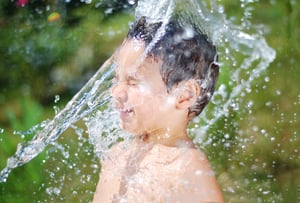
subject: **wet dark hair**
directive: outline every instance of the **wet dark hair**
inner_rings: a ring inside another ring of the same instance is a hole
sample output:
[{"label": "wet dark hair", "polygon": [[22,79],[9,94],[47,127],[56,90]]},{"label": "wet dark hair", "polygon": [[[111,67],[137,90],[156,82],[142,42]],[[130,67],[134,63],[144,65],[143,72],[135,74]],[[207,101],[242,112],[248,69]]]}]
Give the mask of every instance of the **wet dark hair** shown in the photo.
[{"label": "wet dark hair", "polygon": [[146,17],[140,17],[132,26],[128,33],[127,37],[130,39],[135,39],[143,41],[146,46],[151,46],[147,53],[148,56],[159,57],[162,61],[162,65],[160,68],[160,72],[163,80],[169,90],[175,85],[185,80],[194,79],[197,81],[200,87],[200,95],[194,105],[189,108],[189,115],[195,116],[200,114],[211,98],[215,89],[215,85],[219,74],[219,67],[217,63],[217,52],[216,48],[206,35],[196,26],[192,24],[188,25],[183,25],[175,19],[171,19],[166,26],[163,35],[158,37],[158,41],[154,41],[156,36],[163,24],[162,22],[154,23],[148,23]]}]

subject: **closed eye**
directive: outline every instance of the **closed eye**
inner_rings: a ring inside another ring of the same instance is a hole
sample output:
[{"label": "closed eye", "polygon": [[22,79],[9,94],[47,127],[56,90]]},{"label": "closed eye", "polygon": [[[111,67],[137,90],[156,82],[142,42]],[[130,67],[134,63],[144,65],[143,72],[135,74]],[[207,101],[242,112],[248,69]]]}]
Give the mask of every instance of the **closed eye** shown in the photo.
[{"label": "closed eye", "polygon": [[128,84],[133,86],[138,85],[138,81],[135,77],[129,76],[128,77],[127,82]]}]

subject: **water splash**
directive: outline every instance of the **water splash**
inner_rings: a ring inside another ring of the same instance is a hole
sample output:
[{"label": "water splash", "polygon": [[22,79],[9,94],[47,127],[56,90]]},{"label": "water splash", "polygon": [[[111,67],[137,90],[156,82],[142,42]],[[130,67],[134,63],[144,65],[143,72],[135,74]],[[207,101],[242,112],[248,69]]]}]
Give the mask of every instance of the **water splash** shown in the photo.
[{"label": "water splash", "polygon": [[[234,99],[248,91],[254,80],[263,75],[264,71],[268,68],[269,64],[275,59],[276,53],[266,42],[263,36],[259,35],[258,33],[250,35],[243,31],[241,26],[236,25],[226,18],[223,7],[215,3],[215,1],[211,1],[211,10],[206,6],[204,1],[199,1],[195,8],[198,12],[200,19],[204,22],[202,25],[210,34],[212,41],[219,46],[220,49],[219,53],[221,60],[226,61],[221,64],[221,75],[222,73],[222,64],[226,63],[230,66],[230,81],[226,84],[221,84],[219,88],[217,89],[211,102],[215,104],[212,110],[203,112],[199,118],[196,118],[192,125],[196,125],[198,127],[190,129],[190,133],[194,140],[195,143],[200,143],[203,145],[209,144],[210,139],[207,140],[208,144],[203,141],[207,139],[207,131],[222,117],[228,115],[234,104]],[[242,55],[243,59],[239,64],[233,56],[237,54]],[[248,10],[247,18],[250,15]],[[197,125],[200,121],[201,126]],[[231,88],[231,92],[227,90]]]},{"label": "water splash", "polygon": [[[219,53],[221,60],[225,60],[229,64],[236,69],[230,69],[231,80],[229,84],[222,84],[215,94],[211,102],[215,104],[215,108],[209,111],[205,111],[201,114],[200,118],[196,118],[191,124],[191,126],[196,125],[196,128],[191,128],[189,132],[194,139],[194,143],[200,143],[205,146],[204,140],[206,139],[207,132],[222,116],[228,116],[228,113],[233,104],[233,100],[247,90],[256,78],[260,77],[274,59],[276,55],[274,49],[270,48],[263,37],[257,33],[252,35],[244,32],[242,28],[246,29],[249,24],[249,19],[251,16],[251,10],[247,5],[248,1],[241,1],[241,6],[245,8],[245,13],[242,25],[238,26],[234,24],[226,18],[223,7],[219,5],[214,1],[210,1],[210,10],[206,1],[190,0],[169,0],[161,1],[150,0],[146,1],[140,1],[136,10],[135,16],[138,20],[141,16],[146,16],[151,23],[162,21],[163,23],[152,42],[146,49],[151,49],[164,33],[165,27],[171,17],[176,16],[182,24],[192,23],[198,26],[206,33],[217,46],[226,48],[220,49]],[[236,52],[243,56],[243,61],[239,63],[232,57]],[[228,91],[228,86],[230,86],[231,92]],[[201,126],[197,125],[200,121]],[[222,66],[221,73],[222,75]]]},{"label": "water splash", "polygon": [[68,103],[65,108],[58,113],[53,119],[47,122],[47,125],[36,133],[32,140],[27,143],[18,144],[16,153],[11,157],[7,160],[7,164],[5,168],[1,171],[0,176],[0,182],[6,182],[8,176],[11,170],[28,162],[35,157],[44,150],[47,145],[52,143],[57,140],[60,135],[68,128],[74,123],[95,111],[98,108],[107,104],[110,99],[110,93],[106,90],[110,88],[113,70],[111,62],[111,59],[108,59],[101,67],[97,72],[90,80]]},{"label": "water splash", "polygon": [[[222,84],[216,92],[212,102],[216,105],[209,111],[203,112],[200,118],[195,119],[194,124],[203,123],[203,125],[189,129],[196,143],[203,143],[206,137],[205,135],[207,131],[216,121],[229,112],[228,109],[232,107],[232,100],[243,93],[251,84],[255,78],[260,77],[262,73],[275,58],[275,51],[269,47],[262,36],[258,34],[251,35],[242,31],[241,26],[237,26],[227,19],[223,9],[214,1],[210,1],[210,10],[204,1],[165,0],[159,1],[149,0],[139,1],[135,14],[137,18],[142,15],[146,15],[154,21],[163,21],[163,25],[166,25],[171,16],[175,14],[185,23],[185,19],[192,20],[209,33],[213,42],[220,47],[226,47],[220,49],[219,54],[222,59],[232,64],[235,69],[229,69],[232,77],[228,84]],[[90,141],[95,145],[95,151],[99,155],[115,142],[121,139],[126,139],[127,135],[121,134],[116,122],[116,115],[110,106],[110,100],[109,89],[113,75],[113,67],[110,58],[90,80],[72,99],[65,108],[58,112],[52,120],[48,121],[44,128],[36,132],[36,134],[30,142],[18,145],[15,155],[9,158],[7,162],[7,166],[0,172],[0,182],[5,182],[11,170],[28,162],[44,150],[47,145],[52,143],[67,129],[80,119],[84,119],[89,130]],[[238,52],[245,59],[240,63],[236,62],[233,57],[233,52]],[[149,48],[165,33],[163,29],[158,32]],[[232,91],[228,92],[228,87],[232,87]]]}]

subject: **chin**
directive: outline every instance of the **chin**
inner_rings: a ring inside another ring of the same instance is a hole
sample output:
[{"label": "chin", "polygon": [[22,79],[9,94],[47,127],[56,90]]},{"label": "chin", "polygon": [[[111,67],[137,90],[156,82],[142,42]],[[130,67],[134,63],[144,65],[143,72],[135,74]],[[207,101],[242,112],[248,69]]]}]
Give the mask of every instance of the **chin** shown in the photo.
[{"label": "chin", "polygon": [[147,134],[148,134],[148,133],[142,130],[134,128],[132,128],[132,126],[121,125],[121,129],[135,136],[143,136]]},{"label": "chin", "polygon": [[121,121],[120,126],[121,129],[132,134],[137,134],[137,131],[132,127],[134,126],[127,124],[129,123],[125,123]]}]

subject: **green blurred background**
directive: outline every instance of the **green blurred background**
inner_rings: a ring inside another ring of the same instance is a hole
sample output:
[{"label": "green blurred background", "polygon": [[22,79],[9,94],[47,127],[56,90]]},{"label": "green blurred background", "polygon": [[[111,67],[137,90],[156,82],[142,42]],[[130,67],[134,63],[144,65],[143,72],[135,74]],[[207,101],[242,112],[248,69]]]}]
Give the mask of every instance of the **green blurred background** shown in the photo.
[{"label": "green blurred background", "polygon": [[[0,130],[0,169],[5,167],[7,158],[14,154],[18,143],[30,140],[33,134],[21,135],[14,133],[14,130],[24,131],[46,119],[51,118],[56,114],[53,107],[62,108],[96,71],[99,66],[108,58],[124,37],[133,18],[133,11],[127,0],[113,0],[109,1],[101,0],[86,1],[76,0],[63,1],[55,0],[24,0],[19,1],[3,0],[0,4],[0,128],[5,130]],[[241,109],[246,109],[239,112],[233,112],[230,117],[220,119],[210,131],[212,139],[211,145],[204,147],[216,173],[227,202],[300,202],[300,80],[300,68],[297,68],[300,54],[300,2],[295,0],[262,0],[247,4],[247,8],[241,8],[241,1],[217,1],[224,6],[226,15],[238,24],[247,11],[252,13],[250,18],[252,25],[264,35],[269,45],[276,50],[276,59],[262,75],[252,83],[251,90],[239,103]],[[57,142],[47,147],[45,151],[27,164],[12,171],[6,183],[0,183],[0,202],[89,202],[92,198],[98,178],[99,164],[86,134],[74,129],[70,129],[61,136]],[[230,135],[226,142],[230,142],[230,147],[224,147],[224,137]],[[78,126],[85,130],[84,125],[79,121]],[[61,98],[55,103],[56,94]]]}]

